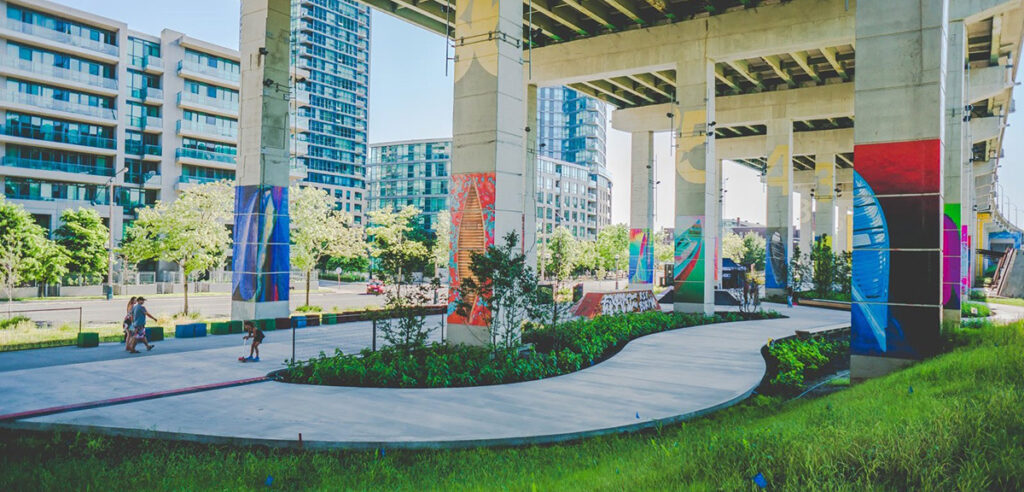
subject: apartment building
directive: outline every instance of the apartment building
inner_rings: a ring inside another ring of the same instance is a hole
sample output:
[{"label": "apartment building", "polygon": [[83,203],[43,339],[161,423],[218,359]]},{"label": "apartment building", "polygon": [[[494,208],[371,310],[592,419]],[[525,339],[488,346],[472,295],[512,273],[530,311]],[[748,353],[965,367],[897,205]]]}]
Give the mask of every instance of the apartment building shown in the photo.
[{"label": "apartment building", "polygon": [[[43,0],[0,0],[0,190],[7,199],[25,206],[45,228],[55,229],[62,209],[93,206],[111,225],[117,241],[140,207],[173,198],[180,191],[198,183],[234,178],[237,151],[240,66],[238,52],[166,29],[157,36],[133,31],[124,23]],[[294,4],[295,108],[292,178],[329,190],[341,209],[351,212],[361,223],[365,183],[365,148],[369,7],[342,0],[297,0]]]}]

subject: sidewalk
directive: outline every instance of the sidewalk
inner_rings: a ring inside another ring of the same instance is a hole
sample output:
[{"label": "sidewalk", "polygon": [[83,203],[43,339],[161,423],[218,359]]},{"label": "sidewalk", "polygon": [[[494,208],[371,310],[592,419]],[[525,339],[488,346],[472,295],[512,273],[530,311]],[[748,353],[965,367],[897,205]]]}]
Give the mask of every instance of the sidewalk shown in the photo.
[{"label": "sidewalk", "polygon": [[[760,383],[765,367],[759,349],[770,339],[792,335],[794,330],[849,323],[848,312],[784,306],[779,310],[791,318],[699,326],[646,336],[629,343],[619,354],[596,366],[564,376],[515,384],[465,388],[425,389],[388,389],[315,386],[268,382],[62,413],[13,422],[5,425],[32,428],[63,428],[209,442],[253,443],[280,446],[296,446],[301,432],[304,446],[318,448],[451,447],[552,442],[614,432],[628,431],[689,418],[742,401]],[[222,347],[146,356],[137,360],[118,359],[4,372],[0,381],[0,393],[10,396],[0,403],[0,414],[261,376],[277,367],[290,353],[290,339],[281,332],[270,332],[261,364],[241,364],[235,361],[241,347]],[[370,342],[367,328],[353,325],[299,329],[299,336],[321,330],[317,337],[305,336],[297,346],[300,359],[339,344],[354,348]]]}]

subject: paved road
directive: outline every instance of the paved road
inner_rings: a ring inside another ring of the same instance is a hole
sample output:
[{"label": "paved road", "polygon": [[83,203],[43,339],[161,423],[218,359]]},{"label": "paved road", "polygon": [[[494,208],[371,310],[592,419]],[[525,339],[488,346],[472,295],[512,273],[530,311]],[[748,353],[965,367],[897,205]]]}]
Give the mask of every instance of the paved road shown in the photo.
[{"label": "paved road", "polygon": [[[354,448],[380,447],[427,447],[546,442],[635,429],[694,416],[738,402],[760,383],[765,367],[759,348],[770,339],[791,335],[794,330],[848,323],[849,313],[800,307],[780,309],[789,319],[717,324],[670,331],[636,339],[610,360],[572,374],[538,381],[485,387],[434,389],[387,389],[313,386],[268,382],[62,413],[18,421],[11,425],[33,427],[64,427],[133,435],[217,442],[252,442],[270,445],[294,445],[301,433],[306,446]],[[237,335],[211,341],[209,348],[184,345],[201,343],[194,340],[169,340],[152,353],[129,357],[113,350],[93,362],[80,362],[54,349],[35,351],[50,362],[16,370],[17,363],[7,363],[8,354],[0,354],[0,414],[255,377],[277,368],[290,352],[290,342],[284,332],[271,332],[264,348],[264,363],[244,365],[234,361],[241,349]],[[300,329],[297,351],[302,358],[340,345],[347,353],[370,342],[367,323]]]}]

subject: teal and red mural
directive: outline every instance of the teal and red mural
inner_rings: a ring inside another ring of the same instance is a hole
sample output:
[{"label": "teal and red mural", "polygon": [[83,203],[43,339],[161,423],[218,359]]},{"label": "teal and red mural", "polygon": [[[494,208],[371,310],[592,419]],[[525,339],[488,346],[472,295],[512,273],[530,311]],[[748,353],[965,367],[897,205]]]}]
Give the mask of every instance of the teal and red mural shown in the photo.
[{"label": "teal and red mural", "polygon": [[674,302],[681,303],[703,303],[705,275],[704,263],[705,259],[703,227],[705,216],[678,216],[676,220],[676,233],[674,245],[675,262],[674,273]]},{"label": "teal and red mural", "polygon": [[935,353],[938,349],[941,311],[940,287],[942,280],[941,236],[943,228],[940,223],[941,149],[939,140],[856,145],[853,199],[853,292],[851,354],[905,358],[921,358]]},{"label": "teal and red mural", "polygon": [[284,186],[256,185],[236,186],[234,212],[232,272],[232,300],[262,302],[287,301],[289,297],[289,276],[290,272],[289,241],[288,188]]},{"label": "teal and red mural", "polygon": [[654,256],[652,239],[650,229],[638,228],[630,229],[629,254],[629,283],[634,284],[653,283],[654,263]]},{"label": "teal and red mural", "polygon": [[452,179],[450,215],[452,223],[450,237],[449,270],[450,285],[449,302],[447,317],[449,323],[482,326],[487,325],[487,309],[484,299],[479,298],[466,300],[472,307],[466,315],[458,314],[457,308],[461,298],[458,290],[461,280],[470,276],[471,257],[473,253],[484,253],[487,248],[494,245],[495,213],[495,173],[471,173],[453,174]]}]

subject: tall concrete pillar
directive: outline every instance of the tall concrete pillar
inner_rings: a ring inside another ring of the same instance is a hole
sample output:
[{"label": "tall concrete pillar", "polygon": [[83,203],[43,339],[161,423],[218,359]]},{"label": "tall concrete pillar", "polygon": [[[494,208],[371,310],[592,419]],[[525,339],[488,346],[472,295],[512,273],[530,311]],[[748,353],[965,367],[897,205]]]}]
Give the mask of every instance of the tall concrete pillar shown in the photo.
[{"label": "tall concrete pillar", "polygon": [[853,248],[852,238],[853,234],[852,202],[853,190],[853,186],[852,182],[842,183],[837,182],[837,186],[843,190],[837,194],[836,200],[837,208],[837,238],[839,246],[839,250],[846,252],[852,252]]},{"label": "tall concrete pillar", "polygon": [[[461,280],[471,275],[471,257],[473,253],[483,253],[489,245],[502,244],[507,233],[516,232],[523,242],[524,206],[524,143],[526,102],[522,61],[522,4],[504,0],[457,0],[455,14],[457,38],[455,43],[452,171],[450,195],[451,226],[450,296],[448,342],[481,345],[489,343],[488,314],[481,298],[462,299],[458,291]],[[470,306],[465,313],[457,312],[456,307],[461,300]]]},{"label": "tall concrete pillar", "polygon": [[716,230],[714,254],[713,256],[715,260],[714,267],[714,287],[718,289],[722,288],[723,262],[723,247],[722,240],[724,236],[724,221],[722,220],[724,208],[724,198],[723,175],[722,170],[723,160],[715,158],[715,171],[716,175],[715,194],[718,198],[715,202],[715,217],[717,218],[718,226]]},{"label": "tall concrete pillar", "polygon": [[791,193],[793,189],[792,139],[792,121],[786,118],[784,105],[772,108],[773,119],[767,123],[767,158],[766,180],[767,188],[765,285],[767,294],[784,295],[788,284],[789,261],[793,256],[793,210]]},{"label": "tall concrete pillar", "polygon": [[241,4],[240,43],[240,58],[241,64],[238,161],[236,173],[232,292],[232,319],[238,319],[289,317],[289,224],[288,207],[289,157],[287,145],[288,125],[290,0],[243,0]]},{"label": "tall concrete pillar", "polygon": [[631,136],[631,176],[629,264],[629,289],[651,289],[653,285],[654,262],[653,223],[653,186],[654,180],[653,157],[653,132],[634,132]]},{"label": "tall concrete pillar", "polygon": [[964,289],[967,254],[967,226],[963,216],[965,212],[962,198],[968,198],[968,210],[970,193],[962,193],[962,169],[968,164],[967,159],[970,145],[967,141],[964,106],[966,89],[965,68],[967,61],[966,29],[962,19],[948,23],[947,59],[945,85],[945,124],[943,184],[942,273],[942,291],[943,321],[959,323],[961,315],[961,300]]},{"label": "tall concrete pillar", "polygon": [[[702,56],[695,60],[683,60],[678,63],[676,96],[679,105],[673,114],[676,126],[676,169],[675,224],[674,309],[678,312],[700,312],[710,315],[714,313],[714,254],[718,240],[719,220],[716,204],[718,197],[714,143],[715,97],[714,62]],[[704,53],[701,45],[693,53]]]},{"label": "tall concrete pillar", "polygon": [[851,315],[851,378],[858,380],[881,375],[937,352],[940,343],[942,274],[942,201],[944,94],[946,63],[948,0],[895,1],[858,3],[856,14],[857,77],[855,83],[855,142],[853,272],[853,303]]},{"label": "tall concrete pillar", "polygon": [[524,194],[524,213],[521,226],[521,235],[523,239],[523,248],[527,258],[527,263],[536,270],[537,264],[537,212],[538,208],[537,195],[537,189],[538,137],[539,129],[537,99],[538,89],[537,84],[530,84],[526,81],[525,86],[525,128],[530,129],[525,132],[524,159],[524,178],[523,182]]},{"label": "tall concrete pillar", "polygon": [[[814,237],[815,223],[813,189],[813,184],[799,187],[800,197],[799,207],[800,211],[800,229],[799,246],[801,254],[809,259],[811,253]],[[805,282],[810,279],[801,279]]]},{"label": "tall concrete pillar", "polygon": [[835,166],[836,154],[825,150],[820,150],[815,152],[815,179],[814,196],[815,204],[814,233],[815,239],[826,238],[832,245],[833,252],[838,252],[843,250],[838,241],[836,229],[836,203],[835,199],[836,177]]}]

